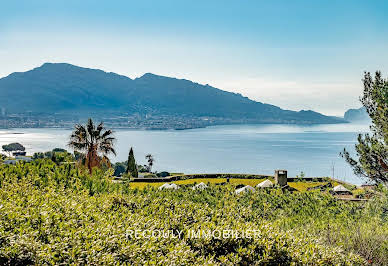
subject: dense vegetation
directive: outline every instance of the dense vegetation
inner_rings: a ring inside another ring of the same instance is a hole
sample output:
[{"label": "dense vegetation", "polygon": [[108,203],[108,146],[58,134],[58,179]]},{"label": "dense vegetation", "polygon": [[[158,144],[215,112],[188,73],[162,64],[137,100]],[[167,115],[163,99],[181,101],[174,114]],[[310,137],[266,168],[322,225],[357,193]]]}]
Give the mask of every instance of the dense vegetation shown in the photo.
[{"label": "dense vegetation", "polygon": [[[142,190],[131,189],[127,183],[115,183],[111,181],[112,169],[105,171],[95,168],[90,176],[87,170],[68,163],[56,163],[47,158],[14,165],[0,165],[0,264],[93,264],[116,263],[142,264],[147,263],[178,264],[203,263],[226,264],[366,264],[370,262],[381,265],[388,264],[386,255],[388,251],[388,205],[387,192],[383,191],[367,203],[341,202],[329,195],[318,192],[289,193],[278,190],[262,191],[253,194],[235,195],[233,184],[222,186],[210,185],[209,189],[198,191],[185,187],[175,191],[162,191],[149,187]],[[259,238],[188,238],[189,229],[216,230],[260,230]],[[136,238],[128,236],[129,231],[143,229],[173,230],[182,233],[180,238]]]}]

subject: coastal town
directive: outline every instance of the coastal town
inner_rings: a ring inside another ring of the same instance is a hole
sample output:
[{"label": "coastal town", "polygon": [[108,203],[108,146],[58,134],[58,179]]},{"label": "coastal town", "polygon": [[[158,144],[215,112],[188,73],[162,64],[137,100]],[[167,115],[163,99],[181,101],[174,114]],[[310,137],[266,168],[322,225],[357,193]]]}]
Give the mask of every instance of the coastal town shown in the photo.
[{"label": "coastal town", "polygon": [[[112,113],[114,114],[96,115],[96,117],[105,122],[105,124],[113,128],[139,129],[156,130],[162,130],[173,129],[180,130],[196,128],[200,128],[213,125],[224,124],[242,123],[245,121],[210,117],[197,117],[183,116],[161,115],[156,115],[124,114],[126,113],[120,114]],[[9,114],[5,112],[3,107],[3,111],[0,117],[0,128],[6,129],[7,128],[69,128],[76,123],[86,120],[82,116],[78,116],[67,114],[50,114],[42,113],[38,114],[34,113],[13,113]]]}]

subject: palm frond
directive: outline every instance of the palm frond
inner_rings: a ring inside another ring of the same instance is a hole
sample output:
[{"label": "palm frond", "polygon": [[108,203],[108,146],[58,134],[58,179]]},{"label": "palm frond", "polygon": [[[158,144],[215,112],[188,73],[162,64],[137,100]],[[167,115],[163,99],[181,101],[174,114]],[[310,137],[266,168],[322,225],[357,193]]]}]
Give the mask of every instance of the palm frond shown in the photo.
[{"label": "palm frond", "polygon": [[[109,129],[105,129],[103,122],[99,123],[96,127],[93,121],[89,118],[86,125],[78,124],[75,125],[74,130],[70,136],[68,146],[72,148],[77,151],[83,152],[85,159],[85,163],[89,169],[90,174],[92,172],[92,168],[96,166],[100,166],[101,160],[105,160],[104,158],[108,159],[107,155],[111,154],[116,155],[116,151],[113,147],[116,139],[111,135],[113,135],[113,131]],[[101,154],[102,156],[98,155]]]}]

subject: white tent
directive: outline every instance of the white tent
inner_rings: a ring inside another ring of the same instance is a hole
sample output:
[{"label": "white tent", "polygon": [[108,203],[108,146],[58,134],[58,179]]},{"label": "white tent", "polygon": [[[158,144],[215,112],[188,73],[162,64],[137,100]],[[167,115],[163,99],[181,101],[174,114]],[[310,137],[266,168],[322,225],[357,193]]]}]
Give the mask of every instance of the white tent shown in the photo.
[{"label": "white tent", "polygon": [[342,185],[338,185],[334,187],[333,190],[334,192],[339,193],[344,193],[342,192],[348,193],[352,193]]},{"label": "white tent", "polygon": [[245,186],[236,190],[235,193],[237,194],[249,192],[255,192],[255,190],[252,186],[246,185],[248,186]]},{"label": "white tent", "polygon": [[179,186],[173,183],[166,183],[159,187],[159,190],[166,189],[175,189],[173,190],[179,189]]},{"label": "white tent", "polygon": [[197,184],[191,188],[194,190],[197,190],[198,189],[202,190],[208,187],[205,183],[201,182],[202,183]]},{"label": "white tent", "polygon": [[273,183],[269,180],[267,179],[263,181],[256,186],[258,188],[266,188],[273,187]]}]

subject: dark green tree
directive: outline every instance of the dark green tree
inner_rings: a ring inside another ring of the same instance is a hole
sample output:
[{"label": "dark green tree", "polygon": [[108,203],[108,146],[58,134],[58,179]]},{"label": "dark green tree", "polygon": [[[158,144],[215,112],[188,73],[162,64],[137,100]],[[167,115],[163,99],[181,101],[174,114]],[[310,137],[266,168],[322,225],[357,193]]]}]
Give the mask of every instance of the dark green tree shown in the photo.
[{"label": "dark green tree", "polygon": [[355,174],[359,176],[368,178],[368,179],[377,183],[388,183],[388,80],[382,78],[381,74],[378,70],[375,75],[374,80],[369,72],[364,73],[364,77],[363,81],[364,87],[363,95],[360,99],[372,121],[372,125],[370,127],[371,133],[363,134],[359,134],[358,138],[358,142],[355,146],[356,153],[358,158],[354,160],[345,148],[341,154],[353,169]]},{"label": "dark green tree", "polygon": [[127,166],[126,173],[131,175],[133,177],[137,178],[138,176],[138,171],[135,159],[134,154],[132,147],[131,146],[129,153],[127,162]]},{"label": "dark green tree", "polygon": [[117,162],[113,165],[114,171],[114,176],[122,176],[123,173],[126,173],[127,163],[128,162]]},{"label": "dark green tree", "polygon": [[51,151],[54,152],[67,152],[67,150],[62,148],[55,148]]},{"label": "dark green tree", "polygon": [[20,151],[25,151],[25,147],[21,144],[19,143],[12,143],[8,144],[2,146],[3,151],[10,153],[8,154],[10,155],[13,153],[11,152]]}]

